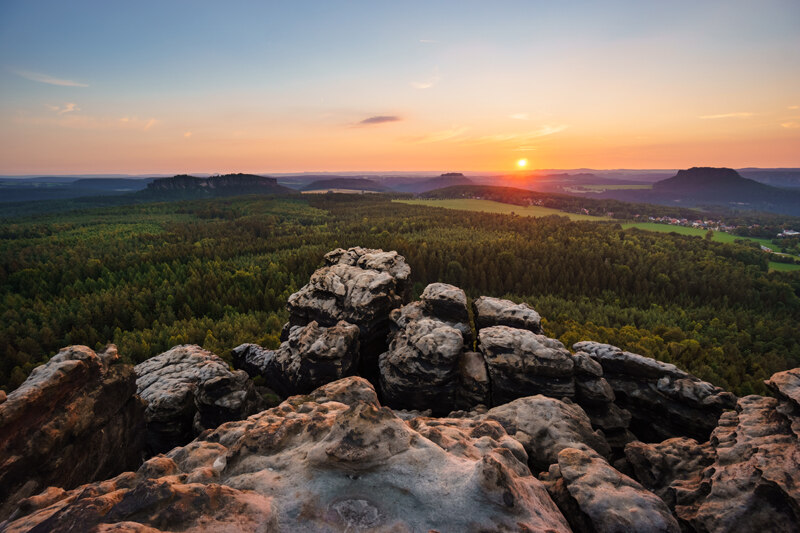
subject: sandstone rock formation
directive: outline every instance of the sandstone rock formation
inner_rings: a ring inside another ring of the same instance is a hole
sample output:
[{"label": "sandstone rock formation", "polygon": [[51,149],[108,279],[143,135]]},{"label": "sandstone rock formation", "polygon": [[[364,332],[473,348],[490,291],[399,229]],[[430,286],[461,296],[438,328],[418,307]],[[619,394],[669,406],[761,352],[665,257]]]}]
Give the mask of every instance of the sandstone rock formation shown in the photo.
[{"label": "sandstone rock formation", "polygon": [[408,424],[377,403],[374,391],[366,380],[354,377],[341,380],[305,396],[293,397],[279,406],[241,421],[228,423],[187,445],[147,461],[136,473],[131,472],[69,492],[54,489],[21,503],[19,517],[4,526],[7,533],[33,530],[65,531],[78,525],[80,529],[143,531],[217,529],[221,531],[519,531],[567,532],[571,529],[539,480],[532,476],[524,462],[525,450],[495,422],[452,419],[416,419]]},{"label": "sandstone rock formation", "polygon": [[706,441],[723,411],[734,407],[736,400],[734,395],[699,379],[670,364],[625,351],[610,345],[592,342],[577,342],[573,348],[587,353],[602,365],[604,377],[612,387],[618,406],[629,411],[632,417],[631,430],[641,440],[655,442],[674,437],[684,436]]},{"label": "sandstone rock formation", "polygon": [[307,325],[292,327],[287,340],[281,344],[278,350],[266,350],[254,344],[245,344],[233,349],[234,367],[244,370],[251,376],[262,376],[267,386],[283,397],[299,394],[305,394],[320,386],[353,374],[357,371],[359,356],[359,328],[342,320],[329,328],[319,326],[315,320]]},{"label": "sandstone rock formation", "polygon": [[221,358],[195,345],[180,345],[135,366],[137,393],[146,402],[147,442],[149,450],[154,453],[165,452],[172,448],[186,443],[205,429],[214,428],[225,422],[244,418],[260,409],[261,401],[246,373],[242,371],[231,372]]},{"label": "sandstone rock formation", "polygon": [[541,317],[532,307],[523,303],[518,304],[508,300],[485,296],[481,296],[473,301],[473,307],[477,331],[489,327],[501,325],[515,328],[528,330],[534,333],[541,333]]},{"label": "sandstone rock formation", "polygon": [[558,453],[558,463],[553,465],[543,478],[549,491],[575,531],[590,531],[595,532],[680,533],[680,527],[663,501],[632,479],[616,470],[594,452],[567,448]]},{"label": "sandstone rock formation", "polygon": [[325,255],[326,266],[319,269],[311,276],[309,283],[288,298],[288,308],[290,315],[288,326],[284,328],[283,342],[288,339],[289,327],[306,325],[313,321],[324,327],[333,326],[342,320],[360,327],[361,373],[377,383],[377,356],[386,350],[389,312],[402,305],[409,289],[410,268],[403,257],[396,252],[355,247],[347,250],[337,249]]},{"label": "sandstone rock formation", "polygon": [[7,396],[6,401],[0,404],[0,521],[7,517],[19,499],[33,495],[52,485],[70,489],[81,484],[109,477],[127,469],[135,468],[142,462],[144,451],[144,405],[136,394],[135,375],[132,366],[120,364],[115,345],[109,345],[103,352],[97,353],[85,346],[72,346],[62,349],[45,364],[36,368],[22,385]]}]

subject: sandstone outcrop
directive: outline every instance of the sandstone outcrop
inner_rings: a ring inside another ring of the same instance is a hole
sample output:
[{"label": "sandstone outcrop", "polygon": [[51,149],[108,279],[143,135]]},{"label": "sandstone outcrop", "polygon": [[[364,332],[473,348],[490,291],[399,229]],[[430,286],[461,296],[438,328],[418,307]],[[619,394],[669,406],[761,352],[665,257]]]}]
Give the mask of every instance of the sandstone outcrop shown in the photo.
[{"label": "sandstone outcrop", "polygon": [[20,503],[20,514],[4,526],[7,533],[33,530],[64,531],[77,526],[83,530],[171,531],[193,529],[217,529],[221,531],[432,531],[570,531],[568,524],[539,480],[532,476],[524,461],[525,450],[495,422],[452,419],[416,419],[408,424],[377,403],[374,390],[364,379],[352,377],[328,385],[308,395],[290,398],[281,405],[241,421],[227,423],[183,447],[149,460],[136,473],[130,472],[68,492],[50,491]]},{"label": "sandstone outcrop", "polygon": [[231,420],[239,420],[260,409],[262,402],[245,371],[230,371],[227,365],[221,358],[195,345],[180,345],[145,361],[135,367],[137,393],[146,402],[147,446],[152,453],[160,453],[186,443],[201,432]]},{"label": "sandstone outcrop", "polygon": [[533,308],[526,304],[522,303],[517,304],[509,300],[485,296],[481,296],[473,301],[473,308],[477,330],[489,327],[501,325],[515,328],[528,330],[534,333],[541,333],[541,317]]},{"label": "sandstone outcrop", "polygon": [[685,436],[701,441],[707,440],[723,411],[734,407],[736,400],[734,395],[683,371],[673,365],[622,350],[610,345],[586,341],[576,343],[573,348],[577,351],[585,352],[602,365],[603,375],[614,391],[616,404],[630,412],[632,417],[631,430],[640,440],[655,442],[674,437]]},{"label": "sandstone outcrop", "polygon": [[599,532],[677,533],[681,531],[679,525],[663,501],[632,479],[617,471],[596,453],[567,447],[558,454],[558,463],[553,465],[547,474],[542,476],[549,491],[575,531]]},{"label": "sandstone outcrop", "polygon": [[85,346],[72,346],[62,349],[45,364],[36,368],[22,385],[7,396],[6,401],[0,404],[0,521],[8,516],[18,500],[38,493],[50,485],[70,489],[84,483],[113,476],[124,470],[136,468],[144,457],[144,405],[136,395],[135,373],[131,365],[120,364],[115,345],[110,345],[102,352],[97,353]]},{"label": "sandstone outcrop", "polygon": [[263,377],[267,386],[283,397],[299,394],[306,394],[317,387],[353,374],[357,371],[359,356],[359,327],[342,321],[331,327],[321,327],[315,320],[307,325],[292,327],[287,340],[282,343],[278,350],[266,350],[254,344],[241,345],[233,350],[234,367],[244,370],[252,377],[259,376]]},{"label": "sandstone outcrop", "polygon": [[306,285],[290,296],[287,305],[290,317],[281,340],[287,340],[290,328],[294,326],[304,326],[315,320],[320,326],[331,327],[342,321],[357,325],[360,331],[359,339],[361,351],[360,372],[377,384],[377,356],[386,349],[389,317],[389,313],[403,304],[409,289],[410,268],[403,257],[396,252],[355,247],[347,250],[337,249],[325,255],[326,266],[315,271]]}]

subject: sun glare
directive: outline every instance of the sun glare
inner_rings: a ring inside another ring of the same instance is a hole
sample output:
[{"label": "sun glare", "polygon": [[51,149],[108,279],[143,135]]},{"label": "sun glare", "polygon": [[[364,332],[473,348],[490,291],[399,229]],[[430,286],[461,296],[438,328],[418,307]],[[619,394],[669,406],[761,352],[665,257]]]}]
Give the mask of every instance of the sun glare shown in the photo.
[{"label": "sun glare", "polygon": [[522,169],[526,168],[528,164],[528,160],[524,158],[523,158],[521,159],[520,159],[516,162],[517,168]]}]

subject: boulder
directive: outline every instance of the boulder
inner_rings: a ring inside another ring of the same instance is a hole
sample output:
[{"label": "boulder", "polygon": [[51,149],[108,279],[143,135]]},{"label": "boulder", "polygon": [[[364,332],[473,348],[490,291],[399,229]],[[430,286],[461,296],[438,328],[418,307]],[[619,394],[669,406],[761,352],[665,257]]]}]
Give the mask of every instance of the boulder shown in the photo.
[{"label": "boulder", "polygon": [[468,410],[480,405],[488,405],[491,397],[489,377],[485,359],[481,353],[472,351],[465,351],[460,354],[458,365],[458,376],[459,382],[455,392],[455,399],[456,409]]},{"label": "boulder", "polygon": [[504,405],[492,408],[484,415],[477,417],[483,420],[496,421],[513,437],[523,445],[528,455],[529,466],[533,472],[547,471],[549,466],[557,462],[559,452],[566,448],[575,448],[594,451],[606,457],[610,456],[610,449],[602,434],[594,430],[587,416],[579,406],[567,401],[563,401],[539,395],[517,399]]},{"label": "boulder", "polygon": [[135,367],[137,392],[146,403],[147,445],[151,453],[160,453],[190,441],[197,434],[227,421],[241,419],[261,409],[262,401],[244,371],[231,372],[221,358],[195,345],[180,345],[145,361]]},{"label": "boulder", "polygon": [[737,399],[734,395],[679,369],[674,365],[662,362],[640,355],[627,352],[611,345],[585,341],[574,344],[574,350],[585,352],[602,365],[604,377],[613,390],[616,404],[631,413],[631,431],[644,441],[656,442],[675,437],[685,436],[701,441],[707,440],[724,410],[733,408]]},{"label": "boulder", "polygon": [[431,283],[423,291],[420,298],[424,311],[427,316],[433,317],[459,330],[464,338],[465,345],[471,348],[473,340],[466,295],[462,289],[445,283]]},{"label": "boulder", "polygon": [[800,368],[797,368],[773,374],[770,379],[765,381],[765,384],[778,396],[791,402],[796,408],[800,408]]},{"label": "boulder", "polygon": [[485,296],[481,296],[473,301],[472,305],[474,313],[476,328],[479,331],[484,328],[501,325],[515,328],[528,330],[534,333],[541,333],[541,317],[532,307],[524,303],[515,303],[509,300]]},{"label": "boulder", "polygon": [[321,327],[315,320],[305,326],[292,327],[287,340],[276,351],[266,350],[256,345],[242,345],[234,349],[234,366],[245,370],[252,376],[262,376],[267,386],[284,398],[292,395],[309,393],[316,388],[325,384],[353,374],[357,371],[359,352],[359,327],[342,321],[331,327]]},{"label": "boulder", "polygon": [[574,365],[572,356],[559,341],[521,329],[517,329],[506,326],[494,326],[481,329],[478,334],[478,346],[486,361],[491,384],[492,404],[499,405],[521,397],[539,394],[557,398],[575,396]]},{"label": "boulder", "polygon": [[602,533],[634,532],[641,533],[680,533],[681,529],[663,501],[632,479],[616,470],[604,459],[592,451],[567,448],[558,453],[558,460],[542,478],[551,495],[569,521],[573,530]]},{"label": "boulder", "polygon": [[132,366],[121,364],[115,346],[110,344],[103,352],[96,353],[86,346],[70,346],[61,350],[46,363],[35,368],[24,382],[0,404],[0,520],[6,518],[15,508],[19,500],[40,492],[49,486],[71,489],[79,485],[115,475],[122,471],[138,467],[144,456],[144,404],[136,394],[136,377]]},{"label": "boulder", "polygon": [[367,381],[353,376],[327,385],[309,395],[292,397],[279,406],[207,432],[192,443],[151,459],[135,472],[128,472],[108,481],[87,485],[75,491],[46,493],[23,502],[23,513],[4,526],[8,533],[35,530],[61,531],[72,530],[184,531],[189,530],[248,531],[538,531],[567,532],[571,530],[540,481],[533,477],[524,462],[524,451],[495,423],[464,420],[403,421],[377,402],[374,391]]}]

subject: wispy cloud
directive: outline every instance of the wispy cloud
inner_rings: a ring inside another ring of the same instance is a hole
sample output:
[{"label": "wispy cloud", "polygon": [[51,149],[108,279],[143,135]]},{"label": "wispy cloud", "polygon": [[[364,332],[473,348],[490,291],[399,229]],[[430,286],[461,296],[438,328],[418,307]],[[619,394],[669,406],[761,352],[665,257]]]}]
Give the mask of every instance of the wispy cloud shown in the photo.
[{"label": "wispy cloud", "polygon": [[192,132],[190,131],[188,131],[184,133],[184,137],[186,138],[190,138],[192,136]]},{"label": "wispy cloud", "polygon": [[568,125],[545,125],[536,130],[519,133],[500,134],[486,135],[467,140],[472,144],[499,143],[512,141],[517,142],[526,142],[558,133],[567,129]]},{"label": "wispy cloud", "polygon": [[428,44],[438,43],[438,41],[437,40],[427,39],[419,39],[420,44],[421,43]]},{"label": "wispy cloud", "polygon": [[393,115],[380,115],[369,117],[360,121],[357,125],[362,126],[368,126],[400,121],[403,119],[401,117]]},{"label": "wispy cloud", "polygon": [[154,118],[149,118],[145,123],[143,127],[144,131],[148,130],[158,122],[158,120]]},{"label": "wispy cloud", "polygon": [[516,113],[518,114],[513,114],[508,117],[517,120],[530,120],[529,114],[527,113]]},{"label": "wispy cloud", "polygon": [[789,129],[793,129],[800,128],[800,122],[792,121],[788,121],[790,122],[786,122],[779,124],[784,128]]},{"label": "wispy cloud", "polygon": [[13,71],[18,75],[29,80],[52,85],[72,87],[87,87],[90,85],[70,80],[57,78],[42,73],[20,70]]},{"label": "wispy cloud", "polygon": [[411,86],[417,89],[422,89],[420,90],[428,89],[438,84],[441,80],[441,76],[437,67],[434,71],[431,77],[426,80],[422,81],[417,81],[411,82]]},{"label": "wispy cloud", "polygon": [[47,104],[46,107],[52,111],[53,111],[60,115],[80,110],[75,103],[67,103],[63,106],[51,105]]},{"label": "wispy cloud", "polygon": [[787,107],[787,109],[792,110],[796,110],[800,109],[800,105],[791,105]]},{"label": "wispy cloud", "polygon": [[462,136],[467,130],[467,128],[458,126],[452,128],[414,137],[403,139],[406,141],[415,144],[438,142],[449,140]]},{"label": "wispy cloud", "polygon": [[751,112],[735,112],[733,113],[729,113],[709,115],[705,115],[698,117],[701,119],[714,119],[737,118],[749,118],[755,115]]}]

